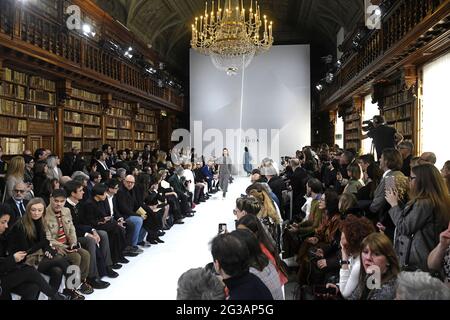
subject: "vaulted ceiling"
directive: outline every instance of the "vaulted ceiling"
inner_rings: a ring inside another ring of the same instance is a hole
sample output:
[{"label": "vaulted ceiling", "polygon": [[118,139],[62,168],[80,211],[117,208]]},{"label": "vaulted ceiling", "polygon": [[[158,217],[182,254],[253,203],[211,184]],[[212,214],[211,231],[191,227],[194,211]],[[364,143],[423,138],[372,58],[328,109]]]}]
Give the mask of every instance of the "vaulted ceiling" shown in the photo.
[{"label": "vaulted ceiling", "polygon": [[[201,14],[204,10],[205,0],[95,0],[105,11],[125,25],[143,41],[151,46],[158,53],[162,60],[181,70],[185,70],[188,60],[188,52],[191,33],[190,26],[195,16]],[[336,34],[341,27],[348,30],[362,18],[364,0],[258,0],[262,13],[267,15],[274,23],[274,32],[275,44],[310,43],[314,46],[320,47],[322,52],[336,53]],[[244,0],[245,7],[249,6],[249,0]]]}]

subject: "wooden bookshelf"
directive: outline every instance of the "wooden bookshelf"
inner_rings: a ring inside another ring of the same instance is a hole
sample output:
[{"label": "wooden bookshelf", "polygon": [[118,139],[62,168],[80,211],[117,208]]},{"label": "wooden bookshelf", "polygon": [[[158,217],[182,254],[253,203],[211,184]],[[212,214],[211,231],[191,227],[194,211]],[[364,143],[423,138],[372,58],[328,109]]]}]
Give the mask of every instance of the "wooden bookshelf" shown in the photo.
[{"label": "wooden bookshelf", "polygon": [[106,143],[110,144],[118,149],[118,150],[127,148],[132,149],[132,140],[133,136],[132,131],[132,127],[133,111],[135,104],[120,100],[111,100],[107,109],[105,118],[106,128]]},{"label": "wooden bookshelf", "polygon": [[384,84],[381,101],[382,105],[382,112],[386,122],[390,126],[395,128],[398,132],[404,136],[405,140],[413,141],[414,116],[414,112],[416,101],[412,90],[406,88],[404,80],[400,74],[396,78],[392,79]]},{"label": "wooden bookshelf", "polygon": [[139,106],[137,110],[136,120],[134,126],[134,149],[143,151],[145,144],[149,144],[156,147],[157,139],[157,135],[158,129],[157,124],[156,111],[143,107]]},{"label": "wooden bookshelf", "polygon": [[362,129],[362,109],[363,101],[362,97],[353,97],[352,103],[342,107],[346,109],[344,109],[343,117],[344,121],[344,149],[353,149],[357,151],[355,152],[360,152],[362,145],[361,141]]},{"label": "wooden bookshelf", "polygon": [[63,148],[65,153],[71,151],[71,148],[76,147],[80,149],[83,153],[89,152],[96,147],[100,147],[102,143],[101,114],[101,95],[79,88],[71,88],[71,93],[70,98],[66,100],[64,108],[64,126],[63,130],[64,144]]},{"label": "wooden bookshelf", "polygon": [[39,143],[42,147],[54,148],[54,112],[56,101],[55,82],[49,79],[44,78],[31,73],[16,69],[9,66],[0,66],[0,145],[2,145],[5,155],[13,155],[20,154],[26,149],[31,149]]}]

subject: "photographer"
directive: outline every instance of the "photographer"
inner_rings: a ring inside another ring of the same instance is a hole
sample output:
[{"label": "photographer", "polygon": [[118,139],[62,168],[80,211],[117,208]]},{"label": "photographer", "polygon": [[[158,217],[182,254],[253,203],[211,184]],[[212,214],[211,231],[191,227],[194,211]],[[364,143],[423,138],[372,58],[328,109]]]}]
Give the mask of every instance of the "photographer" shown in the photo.
[{"label": "photographer", "polygon": [[368,131],[367,134],[362,135],[361,139],[372,138],[373,142],[377,153],[377,159],[380,159],[382,151],[387,148],[395,148],[397,144],[403,140],[403,136],[396,131],[396,129],[388,126],[385,123],[384,117],[379,115],[375,115],[372,120],[364,121],[363,124],[367,124],[367,127],[363,127],[363,131]]}]

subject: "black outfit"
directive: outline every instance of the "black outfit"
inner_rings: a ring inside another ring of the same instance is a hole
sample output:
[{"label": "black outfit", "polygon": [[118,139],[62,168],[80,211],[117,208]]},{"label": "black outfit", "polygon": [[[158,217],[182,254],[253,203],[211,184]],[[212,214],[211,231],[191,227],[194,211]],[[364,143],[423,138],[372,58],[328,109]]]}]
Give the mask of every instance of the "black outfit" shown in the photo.
[{"label": "black outfit", "polygon": [[181,204],[182,215],[183,214],[187,214],[191,212],[191,207],[189,203],[189,198],[187,194],[186,195],[186,190],[180,178],[177,174],[174,174],[167,180],[176,193]]},{"label": "black outfit", "polygon": [[47,205],[49,204],[50,193],[50,189],[49,191],[48,188],[47,180],[49,180],[45,174],[46,173],[40,172],[42,173],[36,173],[33,178],[33,188],[35,196],[36,197],[42,197]]},{"label": "black outfit", "polygon": [[46,236],[44,228],[42,224],[42,219],[33,221],[35,226],[36,234],[36,239],[29,239],[26,234],[23,225],[21,221],[15,224],[8,235],[7,241],[8,243],[8,252],[14,253],[20,251],[27,251],[29,256],[30,255],[41,249],[43,252],[47,251],[54,255],[52,259],[45,257],[38,263],[38,271],[47,275],[50,277],[49,284],[56,293],[59,289],[63,275],[65,275],[70,264],[66,258],[61,256],[57,256],[55,251],[50,246]]},{"label": "black outfit", "polygon": [[306,171],[301,167],[297,167],[294,172],[290,180],[290,184],[292,188],[293,196],[293,214],[297,216],[300,212],[301,208],[306,201],[304,197],[306,193],[306,184],[308,180],[308,175]]},{"label": "black outfit", "polygon": [[277,176],[273,176],[268,182],[268,184],[271,189],[278,199],[279,201],[279,207],[281,216],[285,219],[284,212],[284,203],[282,195],[283,190],[286,190],[286,185],[284,181],[281,177]]},{"label": "black outfit", "polygon": [[371,129],[367,134],[368,137],[372,138],[377,154],[377,158],[380,159],[383,150],[387,148],[395,148],[396,144],[395,139],[396,129],[385,125],[381,125],[381,126]]},{"label": "black outfit", "polygon": [[126,244],[125,232],[123,228],[118,225],[116,221],[112,220],[105,223],[101,223],[105,217],[111,216],[108,201],[97,201],[92,198],[83,203],[80,209],[80,222],[91,227],[100,230],[107,231],[110,247],[112,263],[117,263],[124,258],[123,254]]},{"label": "black outfit", "polygon": [[64,176],[70,176],[73,174],[74,170],[74,165],[77,159],[77,155],[71,152],[65,154],[64,155],[60,168]]},{"label": "black outfit", "polygon": [[0,300],[10,299],[10,293],[14,293],[20,295],[23,300],[33,300],[37,299],[40,291],[44,292],[48,297],[52,298],[57,292],[50,286],[36,269],[23,263],[16,263],[13,254],[15,253],[8,254],[6,237],[4,235],[0,235],[0,285],[2,289],[2,293],[0,295]]},{"label": "black outfit", "polygon": [[10,213],[11,211],[12,215],[10,218],[9,226],[10,230],[14,224],[23,216],[26,214],[26,207],[29,201],[27,200],[23,200],[21,205],[17,205],[16,201],[12,198],[9,198],[5,203],[10,209]]},{"label": "black outfit", "polygon": [[229,300],[273,300],[273,298],[270,291],[258,277],[251,273],[247,272],[240,276],[235,277],[223,280],[229,290]]},{"label": "black outfit", "polygon": [[404,175],[408,177],[410,176],[410,173],[411,169],[410,164],[412,157],[412,155],[409,155],[408,157],[403,160],[402,170],[401,168],[401,170]]}]

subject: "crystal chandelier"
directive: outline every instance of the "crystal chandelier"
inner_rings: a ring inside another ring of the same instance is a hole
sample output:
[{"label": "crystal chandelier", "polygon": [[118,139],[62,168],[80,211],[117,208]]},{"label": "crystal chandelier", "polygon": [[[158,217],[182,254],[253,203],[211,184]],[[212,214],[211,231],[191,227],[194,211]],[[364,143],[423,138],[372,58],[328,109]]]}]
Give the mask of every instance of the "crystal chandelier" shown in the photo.
[{"label": "crystal chandelier", "polygon": [[[192,34],[191,45],[193,49],[203,54],[210,56],[215,67],[221,70],[226,71],[228,75],[234,75],[242,68],[246,68],[250,63],[255,55],[268,50],[273,45],[272,26],[272,22],[268,23],[266,15],[261,19],[260,9],[257,0],[253,8],[253,0],[250,1],[250,8],[247,13],[242,0],[225,0],[224,8],[221,8],[220,0],[218,0],[217,9],[213,0],[211,11],[208,15],[208,0],[205,5],[205,13],[200,18],[196,17],[193,25],[192,23]],[[260,32],[261,27],[264,22],[264,28]]]}]

